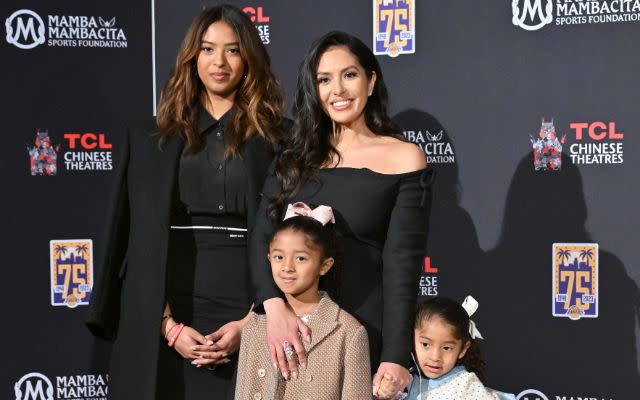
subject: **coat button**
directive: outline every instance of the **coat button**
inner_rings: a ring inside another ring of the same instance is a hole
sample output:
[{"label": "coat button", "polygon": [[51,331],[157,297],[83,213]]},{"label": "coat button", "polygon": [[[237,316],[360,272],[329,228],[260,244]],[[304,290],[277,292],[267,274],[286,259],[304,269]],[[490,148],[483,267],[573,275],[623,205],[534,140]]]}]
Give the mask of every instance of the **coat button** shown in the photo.
[{"label": "coat button", "polygon": [[305,374],[304,378],[305,382],[310,383],[312,380],[312,375],[309,373],[305,373]]},{"label": "coat button", "polygon": [[265,377],[266,373],[265,369],[261,368],[259,368],[257,373],[260,378],[261,378]]},{"label": "coat button", "polygon": [[223,210],[224,208],[224,206],[223,205],[219,205],[218,208],[219,210]]},{"label": "coat button", "polygon": [[220,163],[218,165],[218,170],[222,170],[223,169],[223,165],[224,164]]},{"label": "coat button", "polygon": [[255,400],[261,400],[262,398],[262,397],[261,393],[255,393],[253,397],[254,399]]},{"label": "coat button", "polygon": [[220,131],[219,130],[216,134],[217,137],[221,137],[222,136],[222,132]]}]

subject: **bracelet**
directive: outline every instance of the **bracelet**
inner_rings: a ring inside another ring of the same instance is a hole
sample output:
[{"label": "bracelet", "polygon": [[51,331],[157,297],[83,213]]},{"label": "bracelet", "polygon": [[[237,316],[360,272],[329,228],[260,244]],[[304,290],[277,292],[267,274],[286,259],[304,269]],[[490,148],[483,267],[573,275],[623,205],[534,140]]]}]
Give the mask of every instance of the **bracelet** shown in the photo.
[{"label": "bracelet", "polygon": [[168,341],[169,340],[169,336],[172,330],[180,324],[176,322],[171,328],[166,331],[166,334],[164,334],[164,338]]},{"label": "bracelet", "polygon": [[178,326],[177,332],[169,339],[168,344],[169,347],[173,347],[175,343],[181,332],[185,326],[184,324],[180,323]]}]

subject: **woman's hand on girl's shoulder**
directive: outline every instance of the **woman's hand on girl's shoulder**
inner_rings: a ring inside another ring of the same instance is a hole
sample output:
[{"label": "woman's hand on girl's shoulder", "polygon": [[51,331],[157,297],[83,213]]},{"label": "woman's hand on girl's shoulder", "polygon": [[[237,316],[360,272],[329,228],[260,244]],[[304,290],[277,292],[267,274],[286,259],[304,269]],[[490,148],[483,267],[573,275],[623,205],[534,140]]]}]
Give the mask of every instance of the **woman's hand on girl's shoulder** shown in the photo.
[{"label": "woman's hand on girl's shoulder", "polygon": [[[284,303],[282,299],[274,298],[264,301],[264,307],[266,312],[267,324],[267,338],[271,360],[275,368],[279,370],[285,379],[289,380],[289,372],[295,380],[298,373],[298,362],[305,370],[307,363],[305,351],[299,336],[305,338],[305,341],[310,342],[310,337],[311,331]],[[289,354],[285,354],[285,347],[290,346],[293,348],[293,352]]]}]

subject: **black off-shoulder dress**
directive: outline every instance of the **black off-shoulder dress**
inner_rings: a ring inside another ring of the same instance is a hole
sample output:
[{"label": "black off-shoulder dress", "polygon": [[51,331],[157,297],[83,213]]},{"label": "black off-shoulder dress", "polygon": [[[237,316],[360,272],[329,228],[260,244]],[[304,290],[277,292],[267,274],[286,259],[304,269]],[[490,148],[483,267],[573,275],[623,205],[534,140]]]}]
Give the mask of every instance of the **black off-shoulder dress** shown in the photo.
[{"label": "black off-shoulder dress", "polygon": [[[290,199],[290,203],[301,201],[311,206],[327,205],[332,207],[336,218],[336,226],[342,235],[342,262],[340,266],[336,302],[365,326],[369,335],[372,370],[376,371],[380,361],[392,362],[408,367],[412,343],[412,326],[417,296],[419,274],[426,247],[426,230],[431,199],[432,172],[429,168],[402,174],[381,174],[368,169],[348,168],[319,169],[310,180],[303,184],[299,192]],[[250,245],[251,273],[256,290],[258,306],[266,299],[282,296],[274,282],[266,258],[269,241],[275,225],[267,216],[268,203],[280,190],[273,172],[267,177]]]}]

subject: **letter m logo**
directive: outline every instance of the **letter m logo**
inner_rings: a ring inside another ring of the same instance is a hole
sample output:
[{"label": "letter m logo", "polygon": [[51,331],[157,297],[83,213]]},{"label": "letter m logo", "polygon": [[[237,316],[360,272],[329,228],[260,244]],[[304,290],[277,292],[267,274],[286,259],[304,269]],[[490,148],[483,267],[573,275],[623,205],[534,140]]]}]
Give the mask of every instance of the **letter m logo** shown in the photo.
[{"label": "letter m logo", "polygon": [[5,20],[6,37],[6,41],[10,44],[22,49],[31,49],[45,42],[45,24],[38,14],[30,10],[22,9],[15,12]]},{"label": "letter m logo", "polygon": [[43,387],[43,381],[39,379],[35,385],[35,389],[31,381],[27,381],[25,387],[25,393],[24,400],[43,400],[47,399],[44,392]]},{"label": "letter m logo", "polygon": [[[537,30],[552,22],[553,18],[553,5],[551,0],[512,0],[512,6],[513,18],[512,20],[513,24],[529,31]],[[546,3],[543,7],[543,1]]]}]

